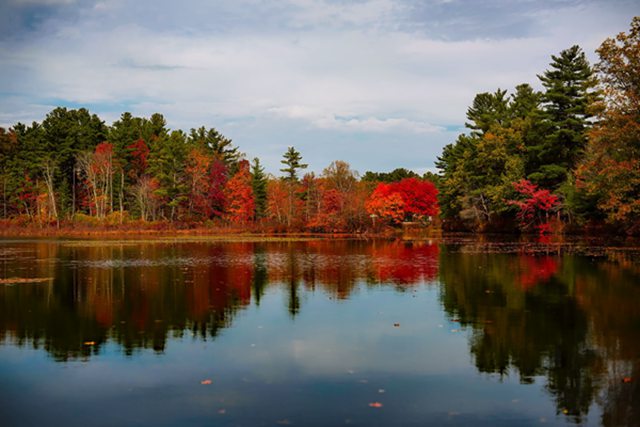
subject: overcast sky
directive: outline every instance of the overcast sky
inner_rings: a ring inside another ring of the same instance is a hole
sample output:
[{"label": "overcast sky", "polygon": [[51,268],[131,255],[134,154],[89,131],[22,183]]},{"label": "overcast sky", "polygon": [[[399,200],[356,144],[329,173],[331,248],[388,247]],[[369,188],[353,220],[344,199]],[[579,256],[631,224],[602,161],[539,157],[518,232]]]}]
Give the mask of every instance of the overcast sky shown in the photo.
[{"label": "overcast sky", "polygon": [[551,55],[578,43],[595,63],[595,50],[603,40],[629,28],[632,17],[640,13],[637,0],[580,1],[576,0],[199,0],[168,1],[164,0],[0,0],[0,126],[41,121],[55,106],[85,107],[110,124],[126,110],[140,116],[163,113],[170,128],[214,127],[230,138],[249,158],[260,157],[269,172],[279,175],[279,161],[287,146],[295,146],[313,171],[319,172],[333,160],[345,160],[362,173],[367,170],[388,171],[401,166],[421,172],[432,169],[441,149],[463,131],[465,112],[476,93],[501,88],[511,90],[522,81],[540,87],[536,76],[547,68]]}]

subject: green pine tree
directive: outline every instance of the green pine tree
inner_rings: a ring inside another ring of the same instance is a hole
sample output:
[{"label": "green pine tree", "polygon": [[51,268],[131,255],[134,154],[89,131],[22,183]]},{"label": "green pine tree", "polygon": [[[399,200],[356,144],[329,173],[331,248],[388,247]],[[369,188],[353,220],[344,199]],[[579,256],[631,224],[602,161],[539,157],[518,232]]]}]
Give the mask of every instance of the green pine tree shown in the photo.
[{"label": "green pine tree", "polygon": [[258,158],[256,156],[253,160],[251,167],[252,188],[254,196],[255,206],[255,215],[256,219],[264,218],[266,216],[267,198],[267,180],[266,176]]},{"label": "green pine tree", "polygon": [[581,48],[576,45],[562,51],[558,56],[552,55],[551,68],[538,76],[546,90],[542,96],[544,115],[544,137],[536,144],[529,146],[529,178],[535,183],[547,188],[556,189],[565,181],[579,159],[586,144],[586,133],[591,126],[590,119],[592,115],[591,107],[598,98],[598,94],[594,89],[597,83],[592,70]]},{"label": "green pine tree", "polygon": [[308,165],[301,163],[302,158],[300,153],[296,151],[294,147],[288,147],[288,149],[283,156],[283,160],[280,162],[288,167],[279,170],[287,175],[284,177],[289,181],[294,182],[298,180],[297,171],[300,169],[306,169]]}]

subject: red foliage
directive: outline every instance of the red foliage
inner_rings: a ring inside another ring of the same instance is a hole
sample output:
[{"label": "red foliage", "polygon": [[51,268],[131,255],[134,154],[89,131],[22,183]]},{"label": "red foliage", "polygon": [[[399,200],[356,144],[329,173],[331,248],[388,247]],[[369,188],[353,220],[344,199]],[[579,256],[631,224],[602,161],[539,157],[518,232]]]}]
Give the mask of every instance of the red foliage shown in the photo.
[{"label": "red foliage", "polygon": [[33,210],[35,206],[35,202],[37,198],[37,189],[35,184],[28,175],[25,175],[24,179],[18,189],[18,198],[23,204],[28,215]]},{"label": "red foliage", "polygon": [[224,211],[226,199],[224,192],[227,176],[227,169],[224,163],[197,149],[193,149],[188,156],[188,163],[186,169],[186,173],[188,177],[190,186],[189,203],[191,213],[204,218],[211,218],[215,216],[221,216]]},{"label": "red foliage", "polygon": [[130,174],[134,177],[138,177],[142,176],[145,172],[147,168],[147,161],[150,151],[147,145],[144,140],[141,138],[136,141],[128,146],[127,147],[132,157],[131,163],[132,167]]},{"label": "red foliage", "polygon": [[245,223],[253,219],[255,209],[255,205],[251,178],[249,162],[244,160],[239,163],[239,170],[232,178],[227,181],[224,190],[224,195],[227,201],[226,215],[229,220],[234,223]]},{"label": "red foliage", "polygon": [[524,200],[510,200],[506,202],[519,208],[517,216],[521,228],[525,230],[533,227],[537,229],[540,234],[550,233],[551,229],[549,222],[549,212],[559,206],[559,200],[557,196],[545,189],[538,189],[538,186],[525,179],[521,179],[520,181],[513,183],[515,190],[523,196]]},{"label": "red foliage", "polygon": [[387,222],[394,223],[398,223],[404,220],[414,219],[415,217],[436,216],[438,212],[437,196],[438,192],[434,184],[429,181],[422,180],[415,178],[406,178],[400,181],[388,184],[380,183],[374,190],[366,204],[366,209],[369,214],[376,215]]},{"label": "red foliage", "polygon": [[523,290],[530,289],[540,283],[548,281],[558,270],[558,263],[557,259],[549,256],[540,257],[526,256],[520,258],[521,274],[520,272],[519,282]]},{"label": "red foliage", "polygon": [[400,223],[403,219],[405,215],[405,204],[400,194],[393,192],[391,184],[380,183],[373,192],[365,204],[365,208],[370,215],[374,215],[380,218],[381,221],[393,224]]},{"label": "red foliage", "polygon": [[322,181],[318,184],[319,198],[319,202],[317,211],[309,220],[307,227],[313,230],[335,231],[342,230],[346,227],[345,216],[343,213],[343,208],[345,204],[345,195],[334,188],[327,189],[326,182]]},{"label": "red foliage", "polygon": [[220,160],[214,159],[210,167],[209,174],[209,189],[208,193],[209,211],[209,217],[213,216],[218,217],[222,216],[224,212],[226,203],[226,199],[224,191],[227,178],[227,166]]},{"label": "red foliage", "polygon": [[404,210],[407,215],[426,216],[436,216],[438,213],[438,206],[437,199],[438,191],[432,182],[415,178],[406,178],[398,182],[391,184],[395,192],[400,194],[405,204]]},{"label": "red foliage", "polygon": [[374,248],[372,255],[374,271],[374,277],[381,282],[391,282],[400,285],[414,285],[423,281],[427,282],[435,280],[438,274],[439,256],[439,246],[436,244],[406,244],[402,242],[396,242],[383,245]]}]

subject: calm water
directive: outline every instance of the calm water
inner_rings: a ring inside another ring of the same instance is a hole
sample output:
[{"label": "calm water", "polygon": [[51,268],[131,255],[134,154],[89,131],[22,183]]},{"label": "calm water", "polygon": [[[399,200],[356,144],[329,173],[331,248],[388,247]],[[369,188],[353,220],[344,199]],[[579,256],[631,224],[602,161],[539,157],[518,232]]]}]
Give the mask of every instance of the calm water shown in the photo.
[{"label": "calm water", "polygon": [[638,250],[467,242],[312,241],[308,242],[105,242],[0,240],[0,278],[36,279],[40,281],[0,283],[0,426],[62,425],[247,426],[430,425],[640,425],[640,264]]}]

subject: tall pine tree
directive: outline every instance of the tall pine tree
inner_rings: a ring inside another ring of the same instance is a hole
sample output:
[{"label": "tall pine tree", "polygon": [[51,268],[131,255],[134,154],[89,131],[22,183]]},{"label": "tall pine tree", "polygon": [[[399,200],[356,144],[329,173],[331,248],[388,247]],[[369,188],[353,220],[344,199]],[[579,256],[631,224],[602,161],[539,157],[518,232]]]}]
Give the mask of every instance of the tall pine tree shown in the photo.
[{"label": "tall pine tree", "polygon": [[528,147],[530,163],[527,168],[530,172],[529,179],[538,185],[551,189],[557,189],[566,179],[575,166],[586,145],[586,133],[591,126],[590,118],[593,116],[591,107],[598,98],[598,93],[594,91],[597,81],[582,49],[575,45],[563,51],[557,56],[553,55],[549,70],[538,76],[546,90],[542,96],[544,115],[544,136],[539,142]]},{"label": "tall pine tree", "polygon": [[267,200],[267,180],[266,176],[258,158],[255,157],[251,166],[251,181],[253,190],[255,205],[255,215],[256,219],[264,218],[266,216]]}]

